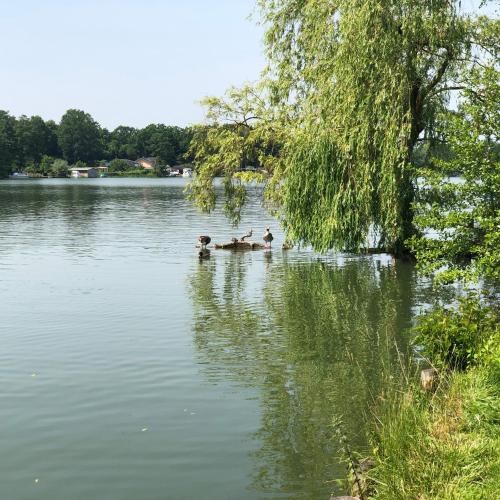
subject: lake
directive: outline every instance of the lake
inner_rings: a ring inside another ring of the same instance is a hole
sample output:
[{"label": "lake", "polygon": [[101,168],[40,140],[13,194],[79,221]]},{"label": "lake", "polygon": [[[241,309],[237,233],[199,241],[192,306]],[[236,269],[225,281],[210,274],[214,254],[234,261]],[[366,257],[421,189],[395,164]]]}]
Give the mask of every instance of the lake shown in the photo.
[{"label": "lake", "polygon": [[[208,216],[201,214],[183,197],[185,179],[58,179],[0,182],[0,402],[0,498],[8,500],[42,500],[279,499],[328,499],[334,480],[346,476],[334,418],[342,418],[341,430],[354,450],[365,450],[366,411],[388,373],[397,373],[398,356],[406,351],[412,317],[428,295],[427,284],[418,283],[413,266],[383,255],[362,257],[331,253],[321,256],[306,249],[280,250],[283,237],[276,223],[261,206],[257,196],[251,196],[239,229],[232,228],[219,209]],[[212,250],[210,259],[199,261],[195,246],[199,234],[209,234],[217,243],[243,234],[252,227],[259,241],[267,224],[275,236],[272,250],[245,252]]]}]

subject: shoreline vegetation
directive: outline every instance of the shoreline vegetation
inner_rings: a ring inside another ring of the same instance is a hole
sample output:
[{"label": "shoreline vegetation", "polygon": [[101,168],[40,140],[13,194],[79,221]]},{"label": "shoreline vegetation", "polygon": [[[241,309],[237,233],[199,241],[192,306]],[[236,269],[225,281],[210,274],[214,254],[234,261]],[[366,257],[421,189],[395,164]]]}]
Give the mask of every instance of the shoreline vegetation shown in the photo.
[{"label": "shoreline vegetation", "polygon": [[[402,367],[399,378],[388,380],[383,393],[377,395],[368,418],[371,423],[368,431],[369,457],[349,461],[350,479],[345,487],[354,498],[387,500],[406,499],[461,499],[494,498],[500,490],[500,315],[498,303],[488,301],[486,297],[469,296],[460,300],[458,307],[436,310],[421,317],[411,332],[422,361],[415,360]],[[436,376],[425,386],[420,379],[423,360],[433,366]],[[362,468],[365,463],[370,463],[370,468]]]},{"label": "shoreline vegetation", "polygon": [[375,428],[371,435],[372,451],[375,467],[368,472],[366,481],[372,489],[364,498],[383,499],[459,499],[495,498],[500,490],[500,435],[499,414],[500,386],[499,367],[498,366],[476,366],[465,372],[448,371],[443,374],[435,391],[431,394],[425,391],[414,382],[395,388],[393,393],[375,410]]},{"label": "shoreline vegetation", "polygon": [[125,126],[119,126],[112,131],[100,126],[91,115],[80,110],[70,109],[62,117],[59,124],[51,120],[45,121],[40,116],[28,116],[13,117],[6,111],[0,110],[0,178],[6,178],[10,173],[23,172],[32,177],[70,177],[70,169],[101,168],[110,176],[169,176],[172,169],[191,167],[188,149],[192,136],[192,129],[153,123],[141,129]]}]

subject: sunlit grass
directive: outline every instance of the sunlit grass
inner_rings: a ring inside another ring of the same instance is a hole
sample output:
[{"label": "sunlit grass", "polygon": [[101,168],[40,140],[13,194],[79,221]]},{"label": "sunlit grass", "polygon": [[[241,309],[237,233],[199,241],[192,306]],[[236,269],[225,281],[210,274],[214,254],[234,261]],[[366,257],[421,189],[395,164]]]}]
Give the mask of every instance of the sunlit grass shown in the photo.
[{"label": "sunlit grass", "polygon": [[498,368],[478,366],[467,372],[452,372],[445,376],[434,394],[425,393],[416,385],[409,384],[405,390],[388,396],[377,408],[376,427],[372,436],[372,442],[377,466],[370,471],[370,479],[374,481],[376,493],[373,498],[388,500],[393,499],[465,499],[496,498],[500,489],[500,374]]}]

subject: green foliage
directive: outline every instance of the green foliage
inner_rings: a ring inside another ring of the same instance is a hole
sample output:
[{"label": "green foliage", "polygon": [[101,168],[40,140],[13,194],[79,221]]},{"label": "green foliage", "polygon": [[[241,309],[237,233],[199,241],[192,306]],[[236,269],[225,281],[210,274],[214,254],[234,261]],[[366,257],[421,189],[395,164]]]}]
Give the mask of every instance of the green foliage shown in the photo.
[{"label": "green foliage", "polygon": [[111,175],[121,176],[126,177],[152,177],[156,175],[154,171],[152,170],[146,170],[142,168],[133,168],[128,170],[119,172],[112,173]]},{"label": "green foliage", "polygon": [[76,168],[81,169],[88,167],[88,164],[86,162],[79,160],[72,165],[72,167]]},{"label": "green foliage", "polygon": [[[494,61],[490,61],[490,65],[485,64],[468,75],[468,81],[457,113],[449,113],[444,117],[443,138],[450,145],[453,155],[451,159],[434,161],[430,168],[421,169],[421,186],[415,207],[416,215],[415,222],[421,232],[410,240],[410,245],[415,253],[420,269],[427,274],[436,273],[438,282],[450,282],[460,279],[470,280],[482,277],[495,281],[500,279],[500,172],[500,148],[498,143],[500,119],[500,74],[494,65]],[[451,174],[460,178],[450,178]]]},{"label": "green foliage", "polygon": [[500,342],[500,317],[497,309],[483,305],[478,297],[472,295],[461,299],[457,309],[447,309],[440,307],[421,317],[415,329],[416,336],[415,344],[422,348],[422,354],[430,360],[436,367],[465,370],[472,365],[490,360],[492,353],[492,343]]},{"label": "green foliage", "polygon": [[453,159],[453,153],[451,150],[449,145],[440,139],[435,138],[431,138],[427,141],[418,143],[414,149],[412,155],[412,162],[415,167],[420,168],[426,167],[427,165],[432,164],[437,160],[443,160],[445,161]]},{"label": "green foliage", "polygon": [[[159,157],[163,164],[177,164],[183,162],[192,136],[192,129],[161,125],[150,125],[141,130],[130,127],[119,126],[112,133],[98,125],[90,115],[78,110],[68,110],[62,118],[60,126],[51,120],[45,121],[38,116],[27,117],[23,115],[17,119],[0,110],[0,176],[5,176],[14,168],[28,171],[35,175],[48,175],[53,161],[46,161],[42,164],[43,157],[58,158],[62,156],[72,165],[78,161],[93,163],[99,158],[111,159],[116,158],[135,160],[140,156],[149,157]],[[164,171],[158,171],[157,175],[164,175]]]},{"label": "green foliage", "polygon": [[179,127],[172,126],[168,126],[161,124],[152,124],[136,132],[133,144],[138,155],[146,157],[156,157],[162,164],[171,165],[175,165],[179,163],[183,160],[182,156],[186,153],[190,137],[190,133],[189,129],[183,129]]},{"label": "green foliage", "polygon": [[166,133],[167,129],[166,125],[161,125],[151,124],[138,132],[137,140],[138,148],[142,155],[146,154],[146,150],[150,156],[158,158],[162,162],[169,164],[174,164],[176,159],[175,152],[175,148],[172,137],[169,133]]},{"label": "green foliage", "polygon": [[[247,85],[240,89],[230,88],[223,98],[208,97],[201,102],[206,107],[208,124],[195,127],[187,156],[195,165],[197,174],[188,188],[189,197],[204,211],[209,211],[214,208],[216,200],[213,179],[218,176],[224,176],[225,206],[226,212],[233,222],[238,222],[241,210],[246,200],[246,183],[251,182],[266,182],[265,197],[271,208],[277,208],[280,194],[281,166],[280,152],[285,142],[286,127],[282,126],[289,118],[285,110],[277,110],[270,105],[264,82],[254,86]],[[249,165],[259,167],[255,172],[242,171]]]},{"label": "green foliage", "polygon": [[56,130],[57,126],[51,121],[46,122],[38,116],[27,117],[22,115],[18,120],[4,111],[0,111],[0,176],[8,174],[13,167],[38,175],[44,174],[39,164],[44,155],[56,156],[59,152],[57,142]]},{"label": "green foliage", "polygon": [[51,171],[52,166],[55,160],[56,159],[52,157],[47,155],[44,155],[41,159],[36,172],[42,175],[48,175]]},{"label": "green foliage", "polygon": [[6,176],[10,173],[12,164],[13,164],[16,158],[18,147],[17,139],[15,131],[15,118],[11,116],[5,111],[0,110],[0,177]]},{"label": "green foliage", "polygon": [[111,132],[106,148],[110,158],[117,158],[136,159],[139,155],[137,151],[137,129],[132,127],[120,126]]},{"label": "green foliage", "polygon": [[371,498],[383,500],[418,499],[440,499],[447,500],[464,499],[495,498],[500,490],[500,428],[498,416],[500,412],[500,386],[498,378],[487,366],[473,368],[470,372],[452,372],[441,383],[435,395],[424,394],[417,386],[398,387],[381,401],[376,412],[376,427],[372,436],[372,447],[377,466],[368,473],[377,492]]},{"label": "green foliage", "polygon": [[58,152],[57,136],[53,127],[38,116],[33,116],[29,118],[25,116],[21,116],[16,121],[16,131],[17,139],[19,144],[18,161],[20,165],[30,162],[37,164],[39,163],[43,155],[49,155],[56,156]]},{"label": "green foliage", "polygon": [[96,121],[87,113],[80,110],[70,109],[63,116],[57,132],[59,145],[61,149],[64,159],[70,163],[73,163],[79,160],[90,162],[94,161],[102,156],[101,132],[100,127]]},{"label": "green foliage", "polygon": [[[308,243],[318,250],[337,248],[354,250],[366,246],[369,233],[374,229],[380,246],[397,252],[405,248],[405,239],[414,234],[412,206],[416,175],[410,164],[419,139],[433,139],[437,113],[445,106],[451,84],[456,80],[460,68],[476,60],[471,45],[476,35],[489,29],[488,20],[480,20],[481,29],[457,11],[458,2],[422,0],[368,2],[364,0],[319,1],[295,0],[259,0],[263,23],[266,27],[265,41],[269,63],[265,77],[255,88],[231,89],[226,99],[209,98],[204,101],[211,127],[195,137],[192,146],[201,177],[194,181],[192,196],[201,208],[212,209],[215,202],[210,180],[221,173],[229,178],[259,142],[251,139],[266,130],[279,146],[272,153],[271,189],[265,190],[279,206],[279,214],[290,239]],[[494,38],[482,36],[482,42],[492,45]]]},{"label": "green foliage", "polygon": [[496,331],[487,339],[483,343],[481,347],[475,353],[474,361],[478,364],[490,367],[491,369],[499,379],[500,384],[500,332],[497,326]]},{"label": "green foliage", "polygon": [[68,172],[69,166],[67,161],[62,159],[57,159],[53,161],[53,162],[50,169],[49,174],[50,175],[54,177],[66,177],[68,176]]},{"label": "green foliage", "polygon": [[157,160],[157,161],[153,170],[154,174],[158,177],[168,177],[170,173],[170,167],[166,165]]},{"label": "green foliage", "polygon": [[125,172],[128,170],[132,169],[137,168],[136,166],[132,164],[128,161],[124,159],[115,159],[110,162],[110,164],[108,168],[108,172],[111,173]]},{"label": "green foliage", "polygon": [[161,124],[152,124],[142,129],[136,129],[132,127],[119,126],[108,135],[104,144],[107,158],[118,158],[134,160],[140,157],[154,157],[159,158],[161,163],[171,165],[176,165],[182,162],[188,149],[192,134],[189,128],[182,128],[174,126],[168,126]]}]

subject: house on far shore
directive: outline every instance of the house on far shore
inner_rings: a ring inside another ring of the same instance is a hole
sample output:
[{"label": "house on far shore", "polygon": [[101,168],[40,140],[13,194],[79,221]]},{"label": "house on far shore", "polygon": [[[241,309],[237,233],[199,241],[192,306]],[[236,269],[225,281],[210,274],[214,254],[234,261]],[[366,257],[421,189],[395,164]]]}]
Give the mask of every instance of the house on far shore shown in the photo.
[{"label": "house on far shore", "polygon": [[74,167],[69,169],[72,178],[95,178],[99,176],[103,176],[107,173],[108,167],[103,165],[96,167]]},{"label": "house on far shore", "polygon": [[157,162],[156,158],[152,157],[146,157],[144,158],[140,158],[135,162],[140,166],[146,170],[152,170],[156,167],[157,163]]},{"label": "house on far shore", "polygon": [[74,167],[69,169],[71,177],[74,178],[96,178],[97,176],[97,169],[93,167]]}]

